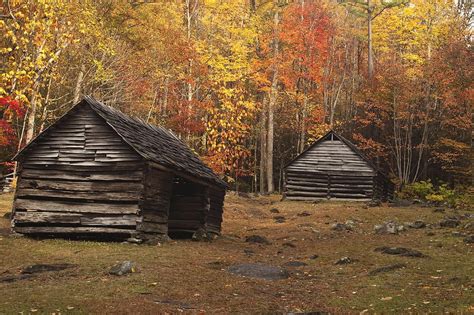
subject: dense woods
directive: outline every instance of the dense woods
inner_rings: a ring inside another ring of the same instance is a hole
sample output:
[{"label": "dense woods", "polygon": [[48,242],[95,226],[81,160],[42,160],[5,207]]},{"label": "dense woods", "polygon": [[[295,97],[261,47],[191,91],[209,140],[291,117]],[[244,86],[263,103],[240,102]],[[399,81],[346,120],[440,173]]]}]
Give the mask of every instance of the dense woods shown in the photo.
[{"label": "dense woods", "polygon": [[471,176],[471,138],[473,87],[472,16],[473,8],[470,1],[436,0],[391,1],[375,0],[314,1],[250,0],[96,1],[28,0],[22,1],[4,0],[0,14],[0,154],[4,173],[12,168],[11,157],[36,135],[68,110],[84,95],[90,95],[125,112],[172,130],[235,188],[252,191],[269,192],[281,189],[283,166],[329,129],[335,129],[355,144],[400,186],[422,180],[443,181],[452,185],[469,183]]}]

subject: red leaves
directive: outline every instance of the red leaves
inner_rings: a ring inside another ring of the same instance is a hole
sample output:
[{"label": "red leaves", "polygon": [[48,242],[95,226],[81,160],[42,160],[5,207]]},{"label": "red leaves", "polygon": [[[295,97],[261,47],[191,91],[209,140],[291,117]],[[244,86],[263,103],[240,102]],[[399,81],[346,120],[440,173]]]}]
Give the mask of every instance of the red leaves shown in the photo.
[{"label": "red leaves", "polygon": [[26,110],[24,106],[17,100],[15,100],[7,96],[8,97],[0,97],[0,113],[3,113],[3,118],[6,119],[9,117],[12,117],[23,118],[26,112]]},{"label": "red leaves", "polygon": [[26,110],[24,106],[19,101],[15,100],[10,97],[6,96],[7,97],[0,97],[0,114],[2,118],[0,120],[0,151],[3,151],[5,153],[13,151],[17,143],[17,135],[15,130],[13,124],[24,117]]},{"label": "red leaves", "polygon": [[298,3],[293,3],[285,10],[281,26],[280,39],[283,52],[282,55],[282,76],[281,80],[287,88],[294,90],[301,89],[300,82],[305,81],[312,82],[312,86],[317,86],[321,80],[322,76],[322,70],[326,60],[328,51],[328,41],[333,29],[327,12],[320,2],[309,2],[304,4]]}]

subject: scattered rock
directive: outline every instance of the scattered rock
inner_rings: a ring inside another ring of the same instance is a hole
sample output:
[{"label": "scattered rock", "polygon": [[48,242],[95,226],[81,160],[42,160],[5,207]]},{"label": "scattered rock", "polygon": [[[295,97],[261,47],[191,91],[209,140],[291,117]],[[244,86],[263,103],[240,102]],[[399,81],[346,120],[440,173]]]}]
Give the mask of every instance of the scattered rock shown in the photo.
[{"label": "scattered rock", "polygon": [[382,202],[380,200],[374,199],[376,200],[370,200],[369,203],[368,201],[366,205],[368,206],[366,207],[378,207],[382,205]]},{"label": "scattered rock", "polygon": [[409,228],[418,229],[424,228],[426,227],[426,223],[421,220],[417,220],[413,222],[411,222],[406,224]]},{"label": "scattered rock", "polygon": [[453,237],[462,237],[466,236],[466,235],[458,231],[452,231],[451,234]]},{"label": "scattered rock", "polygon": [[380,225],[376,225],[374,226],[374,230],[376,234],[397,234],[405,229],[403,225],[399,225],[398,223],[391,221]]},{"label": "scattered rock", "polygon": [[412,205],[413,203],[412,201],[404,199],[397,199],[393,201],[389,204],[389,207],[408,207]]},{"label": "scattered rock", "polygon": [[420,252],[416,250],[411,249],[402,247],[387,247],[383,246],[385,247],[380,247],[375,249],[374,251],[376,252],[380,252],[384,254],[393,255],[395,255],[407,257],[416,257],[421,258],[426,256]]},{"label": "scattered rock", "polygon": [[259,235],[252,235],[246,237],[245,242],[250,243],[256,243],[261,244],[270,245],[271,243],[267,238]]},{"label": "scattered rock", "polygon": [[430,231],[425,233],[427,234],[425,235],[429,236],[433,236],[436,234],[434,232]]},{"label": "scattered rock", "polygon": [[336,223],[331,226],[331,230],[338,231],[352,231],[353,229],[354,228],[350,225],[341,223]]},{"label": "scattered rock", "polygon": [[350,264],[354,262],[354,260],[348,257],[343,257],[339,259],[335,262],[335,265],[337,265]]},{"label": "scattered rock", "polygon": [[474,235],[470,235],[465,238],[463,240],[465,243],[472,244],[474,243]]},{"label": "scattered rock", "polygon": [[304,217],[311,216],[311,214],[305,211],[301,212],[296,215],[299,217]]},{"label": "scattered rock", "polygon": [[3,219],[4,217],[5,219],[10,220],[11,218],[11,212],[7,212],[3,215]]},{"label": "scattered rock", "polygon": [[239,192],[237,193],[239,197],[241,197],[249,199],[251,198],[251,195],[245,192]]},{"label": "scattered rock", "polygon": [[256,252],[251,249],[244,249],[244,253],[249,256],[254,255],[252,254],[256,254],[254,253]]},{"label": "scattered rock", "polygon": [[21,280],[29,279],[35,277],[35,274],[40,273],[47,272],[60,271],[78,266],[74,264],[62,263],[64,264],[41,264],[31,265],[26,267],[21,270],[20,274],[14,275],[8,275],[0,278],[0,283],[3,282],[9,283]]},{"label": "scattered rock", "polygon": [[290,242],[286,242],[281,245],[283,246],[289,247],[293,248],[296,248],[296,245]]},{"label": "scattered rock", "polygon": [[381,273],[393,271],[399,269],[405,268],[407,267],[406,264],[402,263],[396,263],[398,264],[394,264],[381,267],[375,269],[369,272],[368,274],[371,276]]},{"label": "scattered rock", "polygon": [[195,241],[207,241],[211,240],[210,236],[207,232],[203,227],[199,227],[193,234],[192,236],[192,240]]},{"label": "scattered rock", "polygon": [[269,212],[277,214],[281,212],[276,208],[273,208],[269,210],[271,211]]},{"label": "scattered rock", "polygon": [[21,274],[19,275],[10,275],[2,277],[0,277],[0,283],[4,282],[5,283],[9,283],[14,282],[19,280],[23,280],[31,278],[35,277],[34,276],[33,274]]},{"label": "scattered rock", "polygon": [[61,264],[41,264],[31,265],[25,268],[20,272],[23,274],[32,274],[45,272],[60,271],[71,268],[76,267],[77,265],[65,263]]},{"label": "scattered rock", "polygon": [[354,220],[346,220],[345,225],[352,227],[354,227],[356,224]]},{"label": "scattered rock", "polygon": [[435,213],[444,213],[445,211],[445,209],[443,208],[436,208],[432,211]]},{"label": "scattered rock", "polygon": [[318,255],[313,255],[308,258],[312,260],[319,258],[318,257],[320,256]]},{"label": "scattered rock", "polygon": [[148,238],[144,240],[144,244],[152,246],[161,245],[159,244],[166,243],[172,241],[172,240],[168,235],[164,234],[162,235],[157,235],[149,236],[147,235]]},{"label": "scattered rock", "polygon": [[474,222],[470,222],[466,224],[465,224],[463,228],[463,229],[469,231],[473,231],[474,233]]},{"label": "scattered rock", "polygon": [[290,276],[286,269],[279,267],[262,264],[245,263],[247,264],[241,264],[230,266],[227,270],[231,273],[237,275],[246,277],[259,278],[267,280],[275,280],[286,279]]},{"label": "scattered rock", "polygon": [[130,261],[124,261],[115,265],[109,270],[109,274],[119,276],[125,275],[131,273],[133,273],[137,272],[136,264]]},{"label": "scattered rock", "polygon": [[307,264],[303,262],[299,261],[290,261],[284,264],[285,267],[298,267],[307,266]]},{"label": "scattered rock", "polygon": [[454,228],[460,225],[460,221],[458,219],[452,218],[448,218],[441,220],[439,223],[440,227],[450,228]]},{"label": "scattered rock", "polygon": [[125,240],[127,241],[125,241],[126,243],[139,244],[143,243],[143,239],[132,237],[129,238]]},{"label": "scattered rock", "polygon": [[283,216],[275,216],[274,219],[276,223],[282,223],[286,222],[286,218]]}]

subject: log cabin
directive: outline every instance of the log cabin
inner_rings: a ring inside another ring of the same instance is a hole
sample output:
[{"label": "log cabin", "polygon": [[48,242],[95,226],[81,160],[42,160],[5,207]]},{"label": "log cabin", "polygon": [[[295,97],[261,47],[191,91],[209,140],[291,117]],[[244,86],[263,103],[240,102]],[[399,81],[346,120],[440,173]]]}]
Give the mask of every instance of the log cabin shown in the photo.
[{"label": "log cabin", "polygon": [[367,200],[375,199],[384,201],[393,197],[394,185],[374,164],[361,153],[356,146],[342,136],[332,130],[315,142],[284,167],[284,199],[310,201],[324,199],[344,199]]},{"label": "log cabin", "polygon": [[134,237],[146,241],[167,239],[169,233],[176,232],[194,233],[198,231],[218,235],[221,229],[224,197],[227,185],[203,163],[197,155],[170,131],[128,116],[89,97],[85,98],[35,138],[13,158],[19,162],[17,183],[12,212],[12,228],[14,232],[24,234],[72,235],[119,236]]}]

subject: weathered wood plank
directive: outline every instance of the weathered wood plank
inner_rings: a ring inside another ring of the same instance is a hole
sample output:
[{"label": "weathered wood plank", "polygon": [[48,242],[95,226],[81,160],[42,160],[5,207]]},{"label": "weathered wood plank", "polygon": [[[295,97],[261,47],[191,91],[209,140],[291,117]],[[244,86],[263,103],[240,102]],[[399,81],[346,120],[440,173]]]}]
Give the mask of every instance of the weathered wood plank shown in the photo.
[{"label": "weathered wood plank", "polygon": [[24,168],[21,173],[23,179],[53,179],[60,180],[83,181],[141,181],[144,174],[140,171],[125,172],[121,173],[114,171],[110,172],[92,171],[76,171],[72,170],[68,171],[61,171],[50,169],[46,171],[35,169]]},{"label": "weathered wood plank", "polygon": [[137,202],[140,198],[140,194],[136,192],[118,192],[96,191],[82,191],[60,190],[37,189],[27,188],[20,188],[17,192],[17,197],[26,198],[24,199],[44,198],[65,199],[96,201],[133,201]]},{"label": "weathered wood plank", "polygon": [[302,197],[306,196],[323,197],[327,196],[327,193],[310,192],[296,191],[289,191],[285,193],[287,194],[285,195],[290,196],[302,196]]},{"label": "weathered wood plank", "polygon": [[97,203],[87,203],[56,201],[40,200],[36,200],[17,198],[15,201],[15,208],[21,210],[56,212],[98,213],[117,214],[135,214],[139,212],[138,204],[119,204]]},{"label": "weathered wood plank", "polygon": [[33,212],[20,211],[16,211],[13,220],[15,224],[38,223],[52,223],[59,224],[57,223],[68,224],[80,224],[81,215],[79,214],[62,213],[52,212],[39,212],[31,211]]},{"label": "weathered wood plank", "polygon": [[96,216],[98,215],[93,216],[85,214],[49,212],[43,212],[31,211],[25,212],[19,211],[15,213],[14,219],[14,223],[22,225],[29,224],[43,224],[47,223],[56,224],[75,224],[85,226],[135,226],[140,219],[137,215],[122,215]]},{"label": "weathered wood plank", "polygon": [[18,186],[21,189],[25,188],[27,189],[50,190],[59,190],[80,191],[87,192],[91,191],[98,192],[131,192],[140,193],[143,188],[142,183],[134,181],[130,182],[127,181],[119,182],[84,181],[79,182],[77,181],[68,181],[64,180],[60,181],[56,180],[20,180]]},{"label": "weathered wood plank", "polygon": [[120,228],[93,227],[57,227],[53,226],[45,227],[41,226],[29,227],[22,227],[14,227],[14,231],[18,233],[25,234],[83,234],[88,233],[109,234],[136,234],[135,229],[131,228],[130,229]]},{"label": "weathered wood plank", "polygon": [[80,219],[80,224],[84,226],[129,226],[133,227],[137,225],[137,223],[141,222],[141,218],[136,215],[126,215],[122,216],[106,216],[96,217],[82,216]]}]

